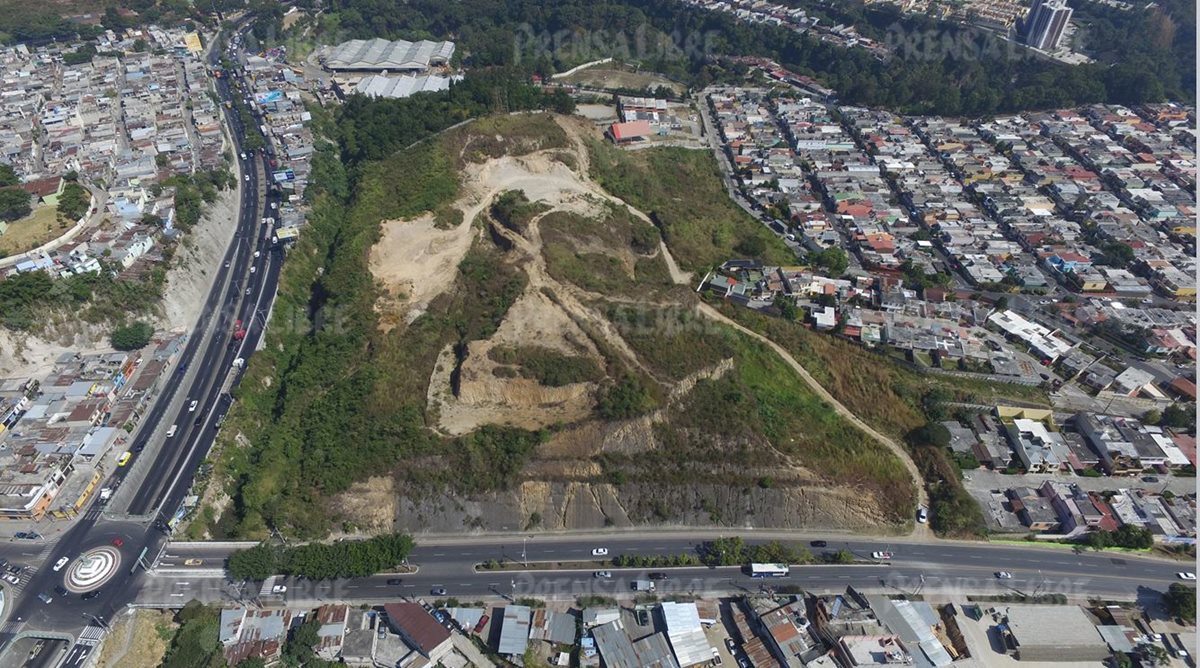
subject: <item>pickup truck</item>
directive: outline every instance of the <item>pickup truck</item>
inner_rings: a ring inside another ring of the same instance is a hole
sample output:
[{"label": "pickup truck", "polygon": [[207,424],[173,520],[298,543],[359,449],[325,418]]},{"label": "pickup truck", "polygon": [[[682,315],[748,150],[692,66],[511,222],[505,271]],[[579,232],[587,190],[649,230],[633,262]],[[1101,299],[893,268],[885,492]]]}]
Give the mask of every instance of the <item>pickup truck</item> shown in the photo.
[{"label": "pickup truck", "polygon": [[635,591],[651,592],[655,591],[656,587],[654,582],[649,580],[634,580],[631,584],[631,589]]}]

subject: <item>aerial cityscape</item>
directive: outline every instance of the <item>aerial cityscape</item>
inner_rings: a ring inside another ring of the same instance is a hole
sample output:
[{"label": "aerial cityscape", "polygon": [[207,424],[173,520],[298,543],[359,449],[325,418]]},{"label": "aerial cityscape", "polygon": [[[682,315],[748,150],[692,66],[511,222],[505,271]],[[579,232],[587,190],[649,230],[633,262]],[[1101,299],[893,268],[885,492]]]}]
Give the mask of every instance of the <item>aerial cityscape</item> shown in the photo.
[{"label": "aerial cityscape", "polygon": [[367,666],[386,668],[887,668],[1195,668],[1197,496],[1196,5],[1182,0],[868,0],[239,0],[9,1],[0,21],[0,668]]}]

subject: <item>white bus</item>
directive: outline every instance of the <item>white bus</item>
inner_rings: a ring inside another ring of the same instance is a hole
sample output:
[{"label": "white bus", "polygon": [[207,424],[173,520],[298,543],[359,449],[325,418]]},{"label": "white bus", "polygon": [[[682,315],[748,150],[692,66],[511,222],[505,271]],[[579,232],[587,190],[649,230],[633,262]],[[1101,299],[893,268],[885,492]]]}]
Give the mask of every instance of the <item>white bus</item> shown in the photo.
[{"label": "white bus", "polygon": [[749,568],[750,576],[756,578],[779,577],[787,577],[790,573],[790,567],[786,564],[752,563]]}]

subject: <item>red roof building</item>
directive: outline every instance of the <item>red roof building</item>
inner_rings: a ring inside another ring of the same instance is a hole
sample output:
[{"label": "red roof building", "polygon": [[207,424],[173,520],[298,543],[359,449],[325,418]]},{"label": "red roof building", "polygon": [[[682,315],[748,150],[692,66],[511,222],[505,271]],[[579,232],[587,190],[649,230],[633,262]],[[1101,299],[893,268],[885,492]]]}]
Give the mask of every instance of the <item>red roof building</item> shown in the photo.
[{"label": "red roof building", "polygon": [[449,650],[450,632],[419,604],[410,602],[392,604],[386,604],[384,608],[389,624],[406,643],[433,663]]},{"label": "red roof building", "polygon": [[616,143],[626,143],[642,139],[651,135],[652,131],[649,121],[641,120],[613,124],[609,130],[609,136]]}]

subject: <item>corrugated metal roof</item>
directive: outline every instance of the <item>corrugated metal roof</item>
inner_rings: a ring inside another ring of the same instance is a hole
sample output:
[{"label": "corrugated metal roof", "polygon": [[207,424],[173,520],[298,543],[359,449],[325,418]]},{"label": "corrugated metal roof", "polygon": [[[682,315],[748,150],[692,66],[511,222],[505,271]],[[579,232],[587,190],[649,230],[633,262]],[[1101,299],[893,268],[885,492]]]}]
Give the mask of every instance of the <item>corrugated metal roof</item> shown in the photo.
[{"label": "corrugated metal roof", "polygon": [[333,69],[421,69],[440,62],[448,62],[454,53],[455,47],[453,42],[445,41],[437,42],[425,40],[414,42],[403,40],[390,41],[377,38],[369,40],[353,40],[337,45],[326,59],[326,65]]},{"label": "corrugated metal roof", "polygon": [[504,608],[501,630],[497,651],[503,655],[520,655],[524,653],[528,644],[531,615],[531,610],[528,606],[512,605]]},{"label": "corrugated metal roof", "polygon": [[707,640],[701,625],[697,608],[694,603],[663,602],[661,606],[668,637],[679,665],[683,668],[712,660],[712,649]]}]

